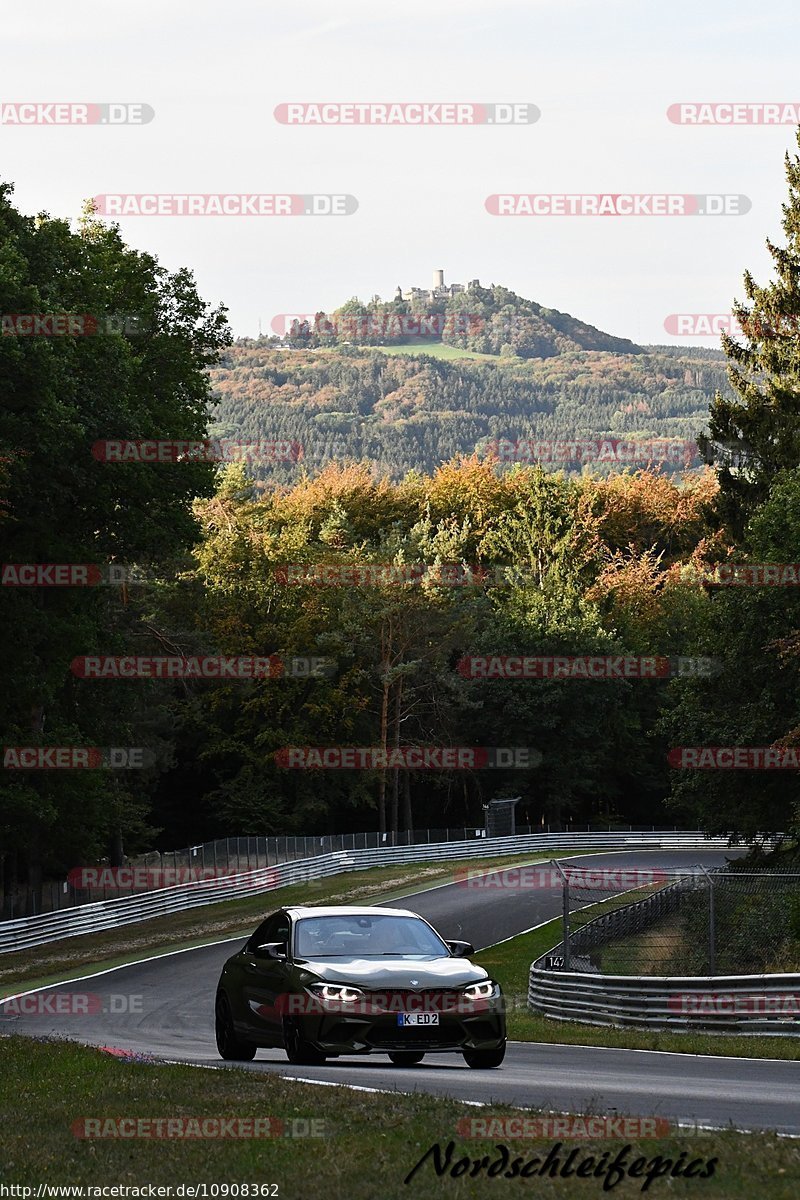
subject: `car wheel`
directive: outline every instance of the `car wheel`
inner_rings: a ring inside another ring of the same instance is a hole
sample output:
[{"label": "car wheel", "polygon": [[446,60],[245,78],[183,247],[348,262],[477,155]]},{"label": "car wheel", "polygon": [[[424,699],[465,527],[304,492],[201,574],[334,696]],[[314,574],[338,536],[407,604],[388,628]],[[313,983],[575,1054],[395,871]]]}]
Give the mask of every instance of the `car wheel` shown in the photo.
[{"label": "car wheel", "polygon": [[390,1052],[388,1056],[393,1064],[400,1066],[413,1066],[420,1062],[424,1057],[424,1052],[404,1051]]},{"label": "car wheel", "polygon": [[252,1044],[241,1041],[235,1034],[230,1004],[224,993],[219,993],[216,998],[215,1009],[215,1034],[218,1051],[223,1059],[229,1061],[250,1061],[255,1057],[256,1047]]},{"label": "car wheel", "polygon": [[491,1050],[477,1049],[466,1049],[461,1052],[468,1066],[472,1068],[483,1069],[494,1068],[500,1066],[505,1056],[506,1047],[505,1042],[499,1047]]},{"label": "car wheel", "polygon": [[284,1045],[288,1060],[292,1063],[298,1065],[319,1065],[325,1062],[325,1055],[320,1052],[303,1039],[300,1026],[296,1019],[284,1019],[283,1026],[283,1035]]}]

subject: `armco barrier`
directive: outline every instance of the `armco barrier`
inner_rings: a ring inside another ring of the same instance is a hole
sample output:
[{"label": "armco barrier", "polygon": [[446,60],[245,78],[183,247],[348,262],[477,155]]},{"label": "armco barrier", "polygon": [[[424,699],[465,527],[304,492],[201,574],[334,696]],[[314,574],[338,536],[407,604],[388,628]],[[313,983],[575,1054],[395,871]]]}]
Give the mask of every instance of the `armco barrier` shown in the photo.
[{"label": "armco barrier", "polygon": [[538,851],[566,853],[584,850],[691,850],[728,849],[726,838],[707,839],[700,831],[634,833],[534,834],[331,853],[209,881],[197,881],[133,896],[98,902],[0,924],[0,954],[83,935],[103,931],[204,905],[267,893],[284,886],[325,878],[347,871],[396,864],[520,854]]},{"label": "armco barrier", "polygon": [[800,974],[784,974],[693,977],[617,976],[543,969],[534,963],[529,971],[528,1008],[551,1018],[604,1026],[627,1026],[680,1031],[699,1029],[731,1033],[798,1035],[800,1031]]},{"label": "armco barrier", "polygon": [[[110,874],[102,869],[95,883],[80,884],[79,878],[88,863],[71,871],[69,879],[16,882],[5,890],[0,870],[0,923],[144,892],[155,886],[169,886],[194,879],[232,875],[331,853],[421,844],[467,841],[486,838],[488,830],[472,826],[458,828],[422,829],[380,832],[376,830],[335,834],[230,836],[171,850],[152,850],[128,858],[117,866],[163,873],[161,884],[115,887]],[[511,832],[516,836],[557,833],[570,835],[595,832],[680,832],[676,825],[638,825],[578,824],[567,821],[565,825],[517,825]],[[497,830],[488,836],[505,836],[507,831]]]}]

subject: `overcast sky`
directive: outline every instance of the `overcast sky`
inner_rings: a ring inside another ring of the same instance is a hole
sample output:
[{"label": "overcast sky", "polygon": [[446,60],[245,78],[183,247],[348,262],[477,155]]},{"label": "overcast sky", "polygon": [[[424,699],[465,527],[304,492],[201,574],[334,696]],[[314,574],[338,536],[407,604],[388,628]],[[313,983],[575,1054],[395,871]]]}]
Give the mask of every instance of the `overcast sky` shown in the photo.
[{"label": "overcast sky", "polygon": [[[290,4],[269,0],[139,0],[130,5],[98,0],[43,0],[27,7],[4,2],[0,34],[0,101],[139,102],[153,106],[155,119],[143,126],[22,127],[0,124],[0,176],[16,185],[15,201],[22,210],[76,218],[84,197],[110,193],[348,193],[358,198],[358,212],[344,217],[121,217],[120,225],[129,244],[153,251],[166,267],[191,266],[206,300],[226,302],[236,336],[253,336],[279,313],[330,310],[352,295],[391,297],[397,284],[429,286],[433,269],[444,269],[447,281],[501,282],[520,294],[638,342],[717,343],[669,336],[663,322],[670,313],[728,313],[746,267],[762,282],[770,272],[765,237],[780,238],[781,204],[786,197],[783,152],[796,147],[792,125],[690,127],[669,122],[665,110],[675,102],[773,101],[800,104],[800,7],[795,0],[675,0],[665,5],[646,0],[344,0]],[[274,120],[275,105],[294,101],[421,101],[528,102],[542,111],[537,123],[516,126],[290,127]],[[717,217],[494,217],[485,210],[486,196],[504,192],[744,194],[753,202],[748,215]]]}]

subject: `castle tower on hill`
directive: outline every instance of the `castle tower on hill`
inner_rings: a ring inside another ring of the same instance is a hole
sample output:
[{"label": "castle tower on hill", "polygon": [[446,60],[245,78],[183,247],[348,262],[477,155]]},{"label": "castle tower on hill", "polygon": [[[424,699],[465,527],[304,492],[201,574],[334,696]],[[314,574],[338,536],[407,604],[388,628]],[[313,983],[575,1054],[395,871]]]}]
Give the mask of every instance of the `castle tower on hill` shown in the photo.
[{"label": "castle tower on hill", "polygon": [[470,290],[475,287],[480,287],[480,280],[472,280],[466,286],[460,283],[446,284],[444,270],[436,270],[433,274],[433,285],[431,289],[426,289],[414,287],[404,291],[398,286],[395,298],[410,302],[416,301],[431,302],[445,299]]}]

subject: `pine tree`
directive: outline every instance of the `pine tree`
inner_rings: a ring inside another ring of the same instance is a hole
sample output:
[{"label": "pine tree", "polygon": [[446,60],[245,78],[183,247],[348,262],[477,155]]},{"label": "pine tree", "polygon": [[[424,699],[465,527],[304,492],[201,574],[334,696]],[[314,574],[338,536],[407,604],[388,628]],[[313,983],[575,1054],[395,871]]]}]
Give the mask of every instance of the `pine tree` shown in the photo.
[{"label": "pine tree", "polygon": [[[775,265],[777,280],[758,287],[749,271],[742,277],[748,304],[734,303],[733,308],[744,335],[743,343],[723,333],[723,348],[729,360],[728,377],[737,397],[725,397],[718,391],[710,408],[709,436],[697,439],[708,461],[717,461],[720,487],[719,518],[739,538],[755,508],[767,498],[772,483],[779,471],[800,466],[800,156],[784,156],[790,198],[783,206],[782,226],[787,240],[785,248],[766,242]],[[796,137],[800,148],[800,128]]]}]

